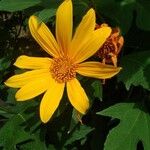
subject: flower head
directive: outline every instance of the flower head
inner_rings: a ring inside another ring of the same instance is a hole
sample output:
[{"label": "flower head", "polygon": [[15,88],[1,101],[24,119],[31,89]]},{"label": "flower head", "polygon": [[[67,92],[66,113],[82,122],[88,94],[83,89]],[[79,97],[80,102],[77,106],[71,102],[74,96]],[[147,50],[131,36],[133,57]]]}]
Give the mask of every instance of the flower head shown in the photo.
[{"label": "flower head", "polygon": [[[124,43],[124,39],[123,36],[120,35],[120,30],[117,26],[117,28],[112,28],[112,32],[105,42],[100,48],[97,53],[97,56],[102,59],[102,60],[104,64],[106,63],[110,63],[112,62],[114,66],[117,66],[117,57],[120,52],[122,47]],[[96,25],[96,29],[98,29],[104,27],[108,27],[108,25],[104,23],[102,24],[99,26],[100,25]]]},{"label": "flower head", "polygon": [[56,40],[51,32],[43,22],[39,22],[37,16],[31,16],[29,20],[29,27],[32,35],[39,44],[52,58],[42,57],[36,57],[20,56],[16,61],[14,65],[20,68],[29,69],[27,72],[17,75],[11,77],[4,83],[8,86],[16,88],[20,88],[16,94],[16,99],[19,101],[23,101],[28,100],[35,97],[40,94],[45,93],[40,104],[40,115],[42,122],[46,123],[51,117],[59,105],[64,91],[65,86],[66,86],[68,97],[70,102],[76,110],[84,115],[89,107],[89,101],[87,96],[84,90],[76,78],[76,74],[78,73],[82,75],[102,79],[109,78],[117,74],[120,70],[120,68],[114,67],[109,65],[105,65],[98,62],[82,62],[84,61],[95,53],[98,49],[105,41],[111,32],[111,28],[105,27],[99,29],[95,31],[95,12],[91,8],[83,18],[77,29],[72,39],[73,20],[72,5],[72,0],[65,0],[59,7],[56,14]]}]

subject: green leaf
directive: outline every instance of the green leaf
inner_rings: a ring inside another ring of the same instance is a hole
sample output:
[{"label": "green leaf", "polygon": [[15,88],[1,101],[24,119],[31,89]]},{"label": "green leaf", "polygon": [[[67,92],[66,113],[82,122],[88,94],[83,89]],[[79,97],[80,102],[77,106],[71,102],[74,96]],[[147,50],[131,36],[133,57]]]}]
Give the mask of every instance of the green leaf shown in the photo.
[{"label": "green leaf", "polygon": [[10,118],[15,114],[11,109],[11,108],[4,106],[0,106],[0,116],[2,116],[6,118]]},{"label": "green leaf", "polygon": [[46,142],[44,142],[40,140],[40,135],[36,134],[31,136],[33,139],[23,144],[20,144],[19,148],[23,150],[30,150],[32,149],[37,150],[35,149],[40,150],[47,150],[45,143]]},{"label": "green leaf", "polygon": [[9,59],[5,58],[1,58],[0,61],[0,71],[6,70],[9,66],[10,66],[11,62]]},{"label": "green leaf", "polygon": [[48,150],[56,150],[55,146],[51,144],[48,146]]},{"label": "green leaf", "polygon": [[133,103],[121,103],[110,107],[98,113],[98,114],[111,117],[120,119],[120,122],[118,126],[112,129],[107,137],[105,144],[104,150],[135,150],[139,141],[142,141],[144,148],[144,150],[149,150],[150,148],[150,116],[143,106]]},{"label": "green leaf", "polygon": [[22,116],[20,115],[16,115],[14,116],[10,119],[6,123],[0,130],[0,145],[2,145],[5,149],[10,150],[15,149],[16,145],[17,144],[21,142],[25,141],[31,138],[29,134],[23,130],[23,129],[20,124],[24,122],[24,120]]},{"label": "green leaf", "polygon": [[102,99],[101,100],[102,96],[102,85],[100,81],[101,80],[97,80],[93,82],[92,85],[92,86],[94,90],[94,94],[93,92],[94,96],[95,97],[100,98],[101,101]]},{"label": "green leaf", "polygon": [[86,135],[90,133],[93,129],[90,127],[84,126],[86,125],[80,125],[80,127],[77,127],[75,131],[72,133],[71,132],[70,138],[66,141],[65,145],[67,145],[71,144],[76,141],[78,140],[82,140],[85,139]]},{"label": "green leaf", "polygon": [[[108,18],[111,26],[118,26],[120,27],[122,32],[125,33],[128,31],[131,25],[133,17],[133,11],[135,4],[135,0],[124,0],[120,1],[112,0],[94,0],[95,1],[96,9],[97,13],[98,11],[98,16],[102,22],[106,22],[107,20],[104,19],[104,18]],[[102,17],[102,16],[104,17],[103,19]]]},{"label": "green leaf", "polygon": [[79,122],[80,120],[80,118],[81,120],[83,115],[79,113],[76,109],[73,109],[72,113],[72,117],[70,123],[69,132],[71,132]]},{"label": "green leaf", "polygon": [[133,14],[135,10],[137,14],[136,23],[139,28],[146,30],[150,30],[150,20],[148,19],[150,15],[150,1],[146,0],[104,0],[106,1],[98,0],[92,0],[95,1],[96,9],[97,13],[98,11],[98,17],[102,20],[100,21],[104,22],[108,21],[101,17],[103,16],[106,18],[108,18],[111,23],[110,25],[117,26],[119,26],[120,27],[122,32],[124,33],[128,33],[127,32],[131,26],[133,18]]},{"label": "green leaf", "polygon": [[63,2],[60,0],[42,0],[41,6],[45,8],[56,8]]},{"label": "green leaf", "polygon": [[150,8],[149,10],[150,6],[150,1],[148,0],[137,0],[136,7],[137,14],[136,23],[138,27],[144,30],[149,30],[150,32],[150,20],[148,19],[150,15]]},{"label": "green leaf", "polygon": [[78,26],[79,22],[83,19],[82,18],[85,14],[88,8],[89,8],[87,3],[82,0],[76,0],[72,2],[74,3],[73,4],[74,8],[73,6],[74,13],[73,11],[74,17],[74,27]]},{"label": "green leaf", "polygon": [[16,100],[15,95],[18,89],[10,88],[7,90],[8,95],[7,96],[7,102],[12,103],[16,103]]},{"label": "green leaf", "polygon": [[52,8],[50,9],[44,9],[41,11],[35,13],[35,15],[37,15],[40,19],[41,21],[48,22],[51,17],[55,16],[56,10],[57,9]]},{"label": "green leaf", "polygon": [[150,51],[145,51],[143,52],[139,52],[135,54],[128,55],[126,56],[121,59],[121,67],[123,68],[118,77],[119,81],[120,81],[124,82],[127,89],[129,89],[131,85],[135,85],[136,86],[140,85],[149,90],[150,88],[150,76],[147,74],[150,74],[150,70],[148,66],[150,65]]},{"label": "green leaf", "polygon": [[34,6],[41,3],[41,0],[24,0],[26,1],[20,0],[1,0],[0,3],[0,10],[2,11],[6,11],[13,12],[18,11],[29,8],[30,7]]}]

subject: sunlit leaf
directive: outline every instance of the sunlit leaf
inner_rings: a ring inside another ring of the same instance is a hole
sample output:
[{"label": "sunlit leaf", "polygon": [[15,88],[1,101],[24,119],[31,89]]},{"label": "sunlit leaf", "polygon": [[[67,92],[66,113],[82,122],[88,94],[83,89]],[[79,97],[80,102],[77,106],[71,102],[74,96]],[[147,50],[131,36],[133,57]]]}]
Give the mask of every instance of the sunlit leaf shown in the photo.
[{"label": "sunlit leaf", "polygon": [[24,0],[26,1],[20,0],[1,0],[0,3],[0,10],[3,11],[7,11],[11,12],[18,11],[31,7],[41,3],[41,0]]},{"label": "sunlit leaf", "polygon": [[150,123],[150,118],[149,114],[145,108],[141,105],[140,105],[133,103],[121,103],[110,107],[98,113],[98,114],[111,117],[120,119],[120,121],[119,125],[114,128],[110,131],[108,135],[105,143],[104,150],[135,150],[139,141],[142,141],[143,145],[145,150],[149,150],[150,148]]}]

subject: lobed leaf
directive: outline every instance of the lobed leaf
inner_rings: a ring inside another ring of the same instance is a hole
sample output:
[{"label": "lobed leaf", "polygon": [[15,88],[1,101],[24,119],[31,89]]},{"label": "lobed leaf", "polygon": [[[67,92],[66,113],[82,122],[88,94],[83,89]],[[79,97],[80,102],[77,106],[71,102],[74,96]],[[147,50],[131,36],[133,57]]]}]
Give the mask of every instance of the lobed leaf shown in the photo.
[{"label": "lobed leaf", "polygon": [[118,76],[119,81],[125,82],[124,83],[127,89],[129,89],[131,85],[135,85],[136,86],[140,85],[144,87],[144,88],[149,90],[150,88],[150,78],[149,73],[150,75],[150,70],[148,66],[150,66],[150,51],[143,51],[145,52],[141,52],[134,54],[128,55],[122,58],[121,60],[121,64],[122,68],[123,68],[121,72]]},{"label": "lobed leaf", "polygon": [[149,150],[150,148],[150,123],[150,118],[149,114],[145,108],[139,104],[131,103],[121,103],[110,107],[98,113],[98,114],[102,115],[120,119],[120,121],[119,125],[111,130],[108,135],[105,143],[104,150],[135,150],[139,141],[142,141],[143,145],[145,150]]},{"label": "lobed leaf", "polygon": [[25,141],[31,138],[29,134],[23,130],[23,128],[19,125],[24,122],[23,116],[22,118],[20,115],[16,115],[14,116],[10,119],[8,121],[0,130],[0,145],[1,145],[6,149],[8,150],[15,149],[16,145],[21,142]]}]

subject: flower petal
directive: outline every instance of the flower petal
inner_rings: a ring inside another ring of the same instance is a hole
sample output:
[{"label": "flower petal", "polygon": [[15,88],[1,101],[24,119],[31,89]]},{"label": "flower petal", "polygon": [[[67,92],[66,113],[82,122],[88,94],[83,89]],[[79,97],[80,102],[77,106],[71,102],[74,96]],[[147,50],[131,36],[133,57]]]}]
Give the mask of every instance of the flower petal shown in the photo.
[{"label": "flower petal", "polygon": [[43,76],[41,77],[36,79],[30,82],[24,86],[19,90],[18,91],[16,94],[16,97],[17,101],[21,101],[28,100],[37,96],[41,94],[46,91],[49,87],[50,83],[50,76]]},{"label": "flower petal", "polygon": [[74,79],[68,82],[67,83],[67,93],[70,101],[74,108],[78,111],[83,114],[85,114],[87,110],[89,107],[89,101],[87,96],[84,90],[77,79]]},{"label": "flower petal", "polygon": [[96,30],[88,36],[85,42],[80,45],[78,44],[79,46],[77,50],[76,48],[76,55],[73,56],[73,58],[77,64],[78,63],[81,62],[87,59],[92,56],[92,55],[96,53],[96,52],[103,44],[109,36],[111,32],[111,28],[109,27],[103,27],[101,28]]},{"label": "flower petal", "polygon": [[56,14],[56,35],[57,41],[59,45],[60,46],[62,51],[64,51],[65,54],[67,51],[72,38],[72,34],[73,22],[72,1],[70,0],[64,0],[64,1],[59,7]]},{"label": "flower petal", "polygon": [[104,79],[110,78],[117,74],[121,69],[121,67],[115,67],[111,65],[109,65],[103,64],[99,62],[86,62],[79,64],[79,66],[77,70],[78,73],[84,76],[93,77],[93,78]]},{"label": "flower petal", "polygon": [[18,57],[15,63],[13,64],[19,68],[28,69],[45,69],[43,68],[48,69],[50,67],[52,59],[44,57],[31,57],[23,55],[19,57]]},{"label": "flower petal", "polygon": [[56,82],[52,79],[50,83],[51,86],[50,87],[44,95],[44,96],[41,102],[40,107],[40,115],[42,122],[46,123],[52,116],[59,105],[60,102],[63,95],[64,89],[64,85],[66,84],[62,83],[61,84]]},{"label": "flower petal", "polygon": [[38,78],[44,77],[49,75],[50,74],[48,69],[40,69],[42,70],[38,70],[28,71],[24,73],[17,75],[15,75],[9,78],[5,83],[7,86],[15,88],[19,88]]},{"label": "flower petal", "polygon": [[58,57],[60,52],[59,49],[59,47],[53,35],[46,25],[42,22],[38,21],[38,18],[35,16],[31,16],[29,19],[29,25],[30,31],[32,35],[39,44],[46,52],[54,57]]},{"label": "flower petal", "polygon": [[78,45],[82,45],[89,37],[94,30],[95,28],[96,22],[95,11],[92,9],[90,9],[83,18],[81,22],[77,28],[75,34],[71,43],[70,49],[69,52],[69,56],[71,57],[77,54],[78,52],[78,47],[81,47]]}]

